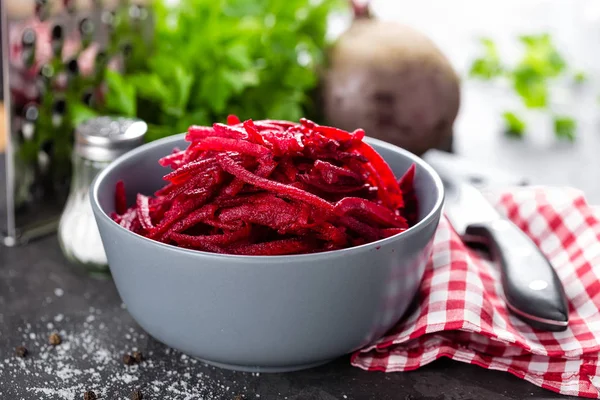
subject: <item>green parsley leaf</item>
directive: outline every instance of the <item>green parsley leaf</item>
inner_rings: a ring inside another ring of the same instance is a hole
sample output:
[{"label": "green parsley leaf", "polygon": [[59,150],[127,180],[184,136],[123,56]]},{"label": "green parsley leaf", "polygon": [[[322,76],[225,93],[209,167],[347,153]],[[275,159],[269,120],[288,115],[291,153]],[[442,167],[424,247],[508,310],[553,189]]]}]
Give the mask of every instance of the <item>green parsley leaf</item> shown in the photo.
[{"label": "green parsley leaf", "polygon": [[507,135],[516,137],[520,138],[524,136],[525,132],[526,126],[525,122],[521,119],[513,112],[504,112],[502,116],[505,124],[505,131]]},{"label": "green parsley leaf", "polygon": [[[567,63],[556,47],[549,33],[519,36],[519,40],[523,47],[524,52],[514,67],[503,67],[494,43],[489,38],[482,38],[481,43],[484,49],[484,55],[474,61],[471,67],[470,75],[482,79],[492,79],[501,75],[506,76],[510,79],[513,89],[527,108],[540,109],[548,109],[550,104],[550,92],[549,88],[556,78],[571,73],[567,68]],[[575,140],[576,121],[567,116],[553,116],[554,130],[557,137],[571,141]],[[526,124],[514,112],[508,111],[502,115],[505,126],[506,133],[512,136],[521,137],[525,134]],[[580,71],[572,74],[572,79],[577,83],[584,82],[587,78],[584,72]]]},{"label": "green parsley leaf", "polygon": [[573,78],[575,82],[576,83],[581,84],[579,83],[584,83],[588,79],[586,74],[585,73],[585,72],[580,71],[576,73],[575,73]]},{"label": "green parsley leaf", "polygon": [[513,74],[513,86],[518,95],[519,95],[527,108],[545,108],[548,103],[548,86],[545,77],[539,74],[536,70],[525,65],[517,67]]},{"label": "green parsley leaf", "polygon": [[38,143],[35,141],[25,141],[18,146],[18,153],[19,157],[18,157],[21,161],[30,162],[28,163],[34,162],[37,158],[39,150]]},{"label": "green parsley leaf", "polygon": [[576,134],[577,122],[573,118],[566,116],[554,116],[554,128],[555,134],[558,138],[567,140],[572,142],[576,139]]},{"label": "green parsley leaf", "polygon": [[241,43],[237,43],[226,49],[224,53],[226,58],[228,62],[233,68],[240,69],[246,69],[252,67],[252,61],[250,57],[249,52],[248,46]]},{"label": "green parsley leaf", "polygon": [[[120,81],[112,75],[109,95],[110,111],[122,114],[134,112],[149,124],[148,137],[153,139],[184,130],[191,124],[209,124],[215,121],[225,121],[228,114],[235,113],[241,118],[280,118],[296,120],[303,116],[311,117],[309,112],[314,110],[309,97],[317,87],[319,70],[323,65],[328,44],[326,37],[329,14],[342,8],[348,9],[347,0],[180,0],[174,5],[171,0],[153,0],[154,24],[151,51],[141,47],[126,66],[124,78]],[[123,35],[131,31],[124,27],[118,31]],[[120,91],[116,90],[122,82],[128,83]]]},{"label": "green parsley leaf", "polygon": [[132,83],[127,80],[116,71],[106,70],[105,78],[108,88],[108,93],[106,99],[106,107],[110,112],[129,117],[135,117],[137,104],[136,101],[136,90]]},{"label": "green parsley leaf", "polygon": [[81,103],[77,102],[69,103],[68,111],[71,122],[75,127],[89,119],[93,118],[98,116],[98,112],[95,110]]},{"label": "green parsley leaf", "polygon": [[220,113],[225,112],[226,106],[229,99],[235,90],[234,86],[236,82],[235,79],[235,74],[231,71],[223,69],[217,69],[213,74],[205,76],[201,82],[201,88],[199,94],[202,102],[210,106],[215,112]]},{"label": "green parsley leaf", "polygon": [[474,60],[469,73],[470,76],[484,80],[490,80],[501,75],[503,72],[503,68],[498,51],[494,42],[488,38],[481,38],[480,42],[483,48],[484,52],[483,56]]},{"label": "green parsley leaf", "polygon": [[166,94],[169,90],[158,75],[150,73],[139,73],[128,76],[128,80],[135,88],[137,95],[140,97],[155,101],[162,102]]},{"label": "green parsley leaf", "polygon": [[172,89],[168,101],[168,108],[178,110],[176,114],[181,116],[185,113],[187,104],[189,99],[194,78],[192,73],[186,70],[180,65],[174,65],[171,70],[172,72],[172,79],[171,83]]},{"label": "green parsley leaf", "polygon": [[524,44],[525,50],[524,56],[520,63],[520,67],[526,67],[532,70],[537,74],[544,77],[556,77],[566,70],[566,63],[551,40],[551,36],[547,33],[536,35],[526,35],[520,37],[520,41]]}]

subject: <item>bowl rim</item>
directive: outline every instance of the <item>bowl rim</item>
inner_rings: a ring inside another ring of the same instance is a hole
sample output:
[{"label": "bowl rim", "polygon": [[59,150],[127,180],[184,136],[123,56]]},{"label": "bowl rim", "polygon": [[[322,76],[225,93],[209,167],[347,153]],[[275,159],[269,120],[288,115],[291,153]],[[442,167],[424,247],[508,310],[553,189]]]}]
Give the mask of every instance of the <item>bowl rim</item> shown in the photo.
[{"label": "bowl rim", "polygon": [[416,224],[405,231],[395,235],[364,244],[347,248],[314,253],[283,255],[245,255],[223,254],[183,248],[150,239],[124,228],[115,222],[100,206],[98,198],[99,187],[104,178],[126,161],[152,149],[180,141],[185,137],[185,133],[180,133],[150,142],[142,145],[118,157],[96,175],[90,187],[90,200],[96,219],[100,218],[112,224],[134,239],[144,241],[160,247],[167,251],[194,256],[206,256],[218,258],[253,261],[280,261],[284,259],[288,261],[317,257],[321,259],[346,255],[350,256],[355,253],[367,251],[371,248],[379,248],[396,240],[413,236],[435,221],[437,215],[441,213],[445,196],[445,192],[442,180],[438,173],[422,158],[409,151],[384,141],[370,137],[365,136],[364,141],[400,154],[409,159],[427,172],[433,179],[438,195],[434,205],[429,213]]}]

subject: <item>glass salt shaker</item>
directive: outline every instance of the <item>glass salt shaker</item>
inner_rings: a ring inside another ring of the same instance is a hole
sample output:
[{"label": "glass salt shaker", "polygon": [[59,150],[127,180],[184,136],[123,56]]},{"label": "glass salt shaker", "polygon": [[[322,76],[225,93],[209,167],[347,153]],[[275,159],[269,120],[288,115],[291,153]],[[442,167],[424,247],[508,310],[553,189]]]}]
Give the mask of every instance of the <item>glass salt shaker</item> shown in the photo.
[{"label": "glass salt shaker", "polygon": [[126,118],[102,116],[88,120],[77,127],[75,134],[75,145],[72,157],[73,171],[69,196],[59,222],[58,237],[61,248],[66,258],[74,264],[92,275],[106,275],[108,271],[107,260],[90,203],[89,192],[90,185],[97,174],[119,156],[142,144],[147,130],[147,124],[141,120]]}]

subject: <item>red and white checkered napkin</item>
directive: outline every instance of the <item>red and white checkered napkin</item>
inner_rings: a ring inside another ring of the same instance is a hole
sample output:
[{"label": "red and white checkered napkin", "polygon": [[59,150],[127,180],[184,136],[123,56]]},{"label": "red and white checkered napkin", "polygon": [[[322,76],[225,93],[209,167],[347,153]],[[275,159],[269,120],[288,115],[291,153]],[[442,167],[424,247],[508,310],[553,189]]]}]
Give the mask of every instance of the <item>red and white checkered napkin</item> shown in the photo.
[{"label": "red and white checkered napkin", "polygon": [[446,219],[442,218],[435,240],[432,258],[426,270],[415,308],[394,328],[374,345],[356,352],[352,358],[352,364],[363,369],[389,372],[414,370],[441,357],[446,357],[490,369],[507,371],[536,385],[564,394],[600,399],[600,221],[593,208],[586,204],[581,192],[564,188],[546,188],[532,187],[519,189],[492,197],[498,210],[506,215],[531,237],[549,258],[564,285],[570,304],[570,323],[567,331],[555,333],[534,330],[508,312],[504,299],[497,266],[465,247]]}]

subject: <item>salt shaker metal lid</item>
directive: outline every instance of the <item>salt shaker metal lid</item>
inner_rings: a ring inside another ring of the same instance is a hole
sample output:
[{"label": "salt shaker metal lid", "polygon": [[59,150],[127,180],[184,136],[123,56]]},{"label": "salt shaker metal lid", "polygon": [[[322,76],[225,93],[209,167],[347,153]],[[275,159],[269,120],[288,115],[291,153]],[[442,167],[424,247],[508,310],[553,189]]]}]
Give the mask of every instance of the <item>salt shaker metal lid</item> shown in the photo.
[{"label": "salt shaker metal lid", "polygon": [[143,143],[148,127],[144,121],[138,119],[121,117],[102,116],[87,120],[78,126],[75,133],[75,151],[79,156],[93,161],[106,162],[112,161],[121,155],[137,147]]}]

